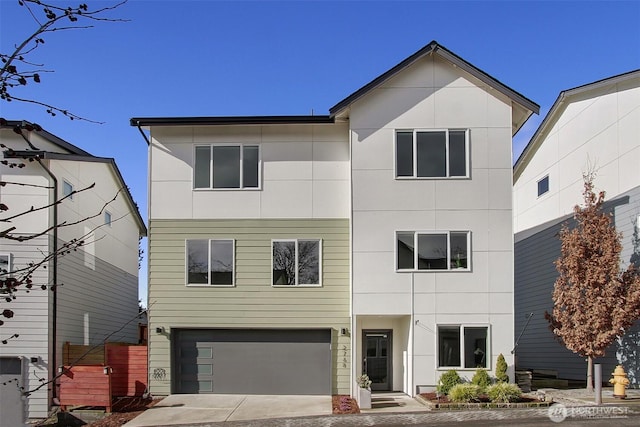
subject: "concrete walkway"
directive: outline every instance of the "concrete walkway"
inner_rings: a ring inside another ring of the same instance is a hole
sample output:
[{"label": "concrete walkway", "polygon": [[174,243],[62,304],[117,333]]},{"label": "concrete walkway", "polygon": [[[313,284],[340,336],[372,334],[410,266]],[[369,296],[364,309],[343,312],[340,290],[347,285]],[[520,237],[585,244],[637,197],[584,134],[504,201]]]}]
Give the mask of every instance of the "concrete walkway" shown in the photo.
[{"label": "concrete walkway", "polygon": [[[542,423],[550,423],[550,410],[546,408],[534,408],[485,410],[431,411],[415,399],[401,393],[373,393],[372,398],[372,408],[356,415],[331,415],[331,396],[277,396],[237,395],[171,395],[124,426],[127,427],[212,427],[216,426],[233,427],[278,427],[285,426],[308,427],[341,427],[369,425],[426,425],[438,423],[467,423],[511,420],[515,423],[538,419]],[[628,400],[612,399],[610,388],[603,391],[603,407],[594,410],[593,394],[582,390],[566,390],[544,389],[547,399],[563,404],[568,410],[566,414],[568,419],[578,421],[585,417],[600,413],[606,418],[616,415],[631,423],[626,425],[640,425],[640,390],[627,390]],[[612,412],[611,407],[619,408]]]}]

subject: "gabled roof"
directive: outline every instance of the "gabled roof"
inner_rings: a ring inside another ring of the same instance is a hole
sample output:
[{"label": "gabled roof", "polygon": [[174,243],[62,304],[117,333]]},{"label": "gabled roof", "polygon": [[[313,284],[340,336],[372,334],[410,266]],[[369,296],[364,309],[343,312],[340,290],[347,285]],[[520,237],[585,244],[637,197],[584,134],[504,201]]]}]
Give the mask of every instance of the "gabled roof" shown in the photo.
[{"label": "gabled roof", "polygon": [[485,83],[492,88],[498,91],[529,112],[521,122],[516,124],[516,131],[523,125],[532,113],[539,114],[539,106],[535,103],[478,68],[474,66],[438,43],[434,40],[392,68],[339,102],[329,109],[330,115],[334,116],[338,115],[346,109],[354,102],[364,96],[413,64],[428,55],[436,54]]},{"label": "gabled roof", "polygon": [[94,156],[70,143],[47,131],[38,125],[25,121],[4,120],[0,122],[0,127],[5,129],[10,128],[20,127],[36,134],[55,145],[69,152],[67,153],[59,153],[47,151],[42,151],[38,152],[42,158],[62,160],[104,163],[110,165],[120,186],[123,190],[123,194],[128,204],[140,231],[140,236],[147,236],[147,231],[146,227],[135,202],[114,159]]},{"label": "gabled roof", "polygon": [[[514,166],[514,183],[516,182],[541,145],[547,132],[552,129],[553,126],[566,109],[567,105],[571,103],[576,97],[588,95],[591,93],[595,96],[598,91],[621,83],[627,81],[640,78],[640,69],[628,72],[603,79],[560,92],[560,93],[551,108],[518,158]],[[640,79],[637,84],[640,85]]]},{"label": "gabled roof", "polygon": [[130,119],[130,125],[138,127],[163,126],[228,125],[272,124],[327,124],[334,123],[337,116],[344,112],[351,104],[417,61],[427,55],[436,54],[480,80],[512,100],[516,105],[520,106],[518,114],[514,113],[513,133],[514,135],[533,113],[539,114],[539,106],[535,103],[474,66],[436,42],[433,41],[389,70],[359,89],[330,108],[328,116],[243,116],[209,117],[152,117],[148,118],[136,117]]}]

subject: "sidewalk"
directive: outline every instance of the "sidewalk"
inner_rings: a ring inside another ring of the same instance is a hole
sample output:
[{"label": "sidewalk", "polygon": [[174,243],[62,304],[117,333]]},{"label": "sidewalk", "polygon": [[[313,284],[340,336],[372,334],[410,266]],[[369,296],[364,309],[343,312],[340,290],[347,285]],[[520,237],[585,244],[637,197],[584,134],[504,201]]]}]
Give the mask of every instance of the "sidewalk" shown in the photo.
[{"label": "sidewalk", "polygon": [[[194,424],[179,424],[179,427],[277,427],[285,426],[308,427],[354,427],[366,425],[401,425],[406,426],[453,422],[463,422],[503,420],[523,421],[539,420],[543,422],[550,422],[550,413],[548,408],[538,408],[475,410],[459,410],[455,411],[437,410],[432,411],[418,403],[407,402],[399,405],[388,404],[382,405],[381,411],[367,410],[360,414],[350,415],[331,415],[260,419],[236,421],[198,423]],[[568,409],[568,417],[579,419],[583,415],[589,415],[601,410],[605,413],[612,408],[624,408],[616,412],[627,418],[631,417],[640,419],[640,390],[627,390],[627,400],[613,399],[611,389],[603,389],[603,407],[595,407],[595,395],[583,389],[568,390],[545,389],[540,391],[549,399],[562,404]],[[389,396],[380,395],[387,401]],[[414,400],[407,396],[407,400]],[[594,409],[589,411],[584,408]],[[174,424],[170,427],[178,427]]]}]

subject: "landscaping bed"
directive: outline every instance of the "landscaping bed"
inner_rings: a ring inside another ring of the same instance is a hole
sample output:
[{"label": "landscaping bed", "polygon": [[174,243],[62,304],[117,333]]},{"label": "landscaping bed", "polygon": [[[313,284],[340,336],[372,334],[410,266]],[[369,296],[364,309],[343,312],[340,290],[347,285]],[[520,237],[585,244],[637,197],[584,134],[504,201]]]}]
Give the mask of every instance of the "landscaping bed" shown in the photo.
[{"label": "landscaping bed", "polygon": [[532,396],[524,395],[516,401],[511,403],[491,402],[487,396],[481,395],[477,402],[461,403],[450,401],[446,395],[442,395],[438,396],[435,392],[430,393],[422,393],[417,396],[425,405],[431,409],[455,410],[472,409],[485,409],[508,408],[519,408],[548,407],[552,402],[542,401]]},{"label": "landscaping bed", "polygon": [[348,395],[332,395],[332,414],[356,414],[360,413],[359,407],[356,401]]}]

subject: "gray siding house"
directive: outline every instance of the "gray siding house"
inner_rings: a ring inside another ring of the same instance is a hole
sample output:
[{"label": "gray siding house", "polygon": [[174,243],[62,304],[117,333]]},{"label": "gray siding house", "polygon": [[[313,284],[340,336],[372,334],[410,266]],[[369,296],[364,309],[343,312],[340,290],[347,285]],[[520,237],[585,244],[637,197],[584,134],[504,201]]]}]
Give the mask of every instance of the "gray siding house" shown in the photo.
[{"label": "gray siding house", "polygon": [[[560,242],[557,234],[564,222],[572,226],[572,207],[582,203],[582,172],[595,171],[595,188],[606,192],[606,209],[611,212],[616,229],[623,234],[622,268],[633,262],[637,267],[640,262],[640,177],[638,170],[640,155],[640,69],[562,92],[516,163],[514,169],[515,285],[515,337],[521,336],[517,344],[515,355],[517,369],[556,370],[559,378],[581,381],[586,379],[586,360],[571,352],[555,339],[544,317],[545,310],[551,312],[553,305],[552,294],[557,272],[553,263],[560,256]],[[596,359],[594,363],[601,363],[605,381],[618,363],[623,365],[633,386],[640,385],[640,329],[637,325],[608,350],[605,357]]]}]

